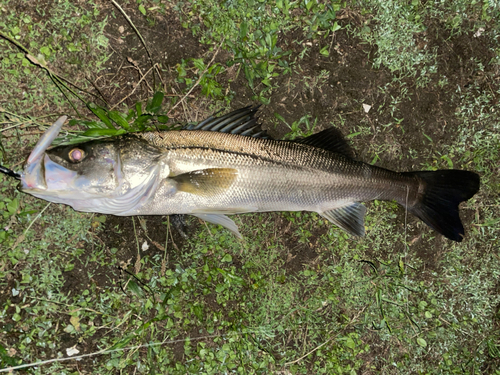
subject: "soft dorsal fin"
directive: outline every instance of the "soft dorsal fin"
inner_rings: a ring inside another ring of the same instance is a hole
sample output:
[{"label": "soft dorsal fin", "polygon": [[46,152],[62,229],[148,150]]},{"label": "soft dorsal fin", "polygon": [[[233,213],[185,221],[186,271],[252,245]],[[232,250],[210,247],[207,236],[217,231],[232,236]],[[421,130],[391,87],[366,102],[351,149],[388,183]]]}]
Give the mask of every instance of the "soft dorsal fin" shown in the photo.
[{"label": "soft dorsal fin", "polygon": [[308,145],[319,148],[336,153],[341,154],[350,158],[354,158],[354,153],[349,145],[344,138],[342,134],[338,129],[334,128],[329,128],[305,138],[294,140],[295,142]]},{"label": "soft dorsal fin", "polygon": [[186,130],[200,130],[236,134],[259,138],[270,139],[269,135],[263,130],[261,129],[261,125],[255,115],[259,107],[248,106],[218,117],[211,116],[197,124],[188,124],[182,128]]}]

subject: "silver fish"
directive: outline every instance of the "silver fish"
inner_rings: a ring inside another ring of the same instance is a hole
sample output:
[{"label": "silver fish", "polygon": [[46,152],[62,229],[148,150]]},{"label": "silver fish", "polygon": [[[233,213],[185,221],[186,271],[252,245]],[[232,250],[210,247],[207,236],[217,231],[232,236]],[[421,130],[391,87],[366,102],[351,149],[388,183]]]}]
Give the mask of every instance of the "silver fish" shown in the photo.
[{"label": "silver fish", "polygon": [[314,211],[353,235],[361,236],[365,235],[364,218],[367,209],[361,202],[375,200],[394,200],[435,230],[454,241],[462,241],[465,231],[460,220],[458,207],[461,202],[469,199],[479,190],[480,178],[475,172],[459,170],[396,172],[367,164],[354,159],[352,151],[338,130],[330,128],[306,138],[294,141],[284,141],[261,138],[254,115],[257,109],[248,107],[218,118],[211,117],[197,126],[185,130],[138,133],[73,145],[47,149],[60,130],[65,119],[61,118],[44,134],[32,152],[20,176],[22,191],[52,202],[67,204],[79,211],[125,216],[148,215],[190,214],[213,223],[220,224],[240,236],[236,224],[225,215],[253,212],[280,211]]}]

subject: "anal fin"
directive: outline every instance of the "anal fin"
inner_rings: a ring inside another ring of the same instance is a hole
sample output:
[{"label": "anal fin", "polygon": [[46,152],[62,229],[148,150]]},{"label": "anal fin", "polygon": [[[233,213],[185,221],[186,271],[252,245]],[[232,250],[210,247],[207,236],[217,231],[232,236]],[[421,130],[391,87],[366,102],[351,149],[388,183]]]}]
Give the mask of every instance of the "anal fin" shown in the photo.
[{"label": "anal fin", "polygon": [[230,231],[240,239],[242,239],[242,236],[239,231],[237,226],[232,219],[224,215],[220,214],[213,214],[197,213],[192,215],[197,217],[203,220],[211,223],[220,225],[224,227]]},{"label": "anal fin", "polygon": [[349,233],[353,235],[360,236],[365,236],[364,219],[366,211],[366,207],[362,204],[358,202],[354,202],[342,207],[320,213],[320,215],[324,217],[333,223]]}]

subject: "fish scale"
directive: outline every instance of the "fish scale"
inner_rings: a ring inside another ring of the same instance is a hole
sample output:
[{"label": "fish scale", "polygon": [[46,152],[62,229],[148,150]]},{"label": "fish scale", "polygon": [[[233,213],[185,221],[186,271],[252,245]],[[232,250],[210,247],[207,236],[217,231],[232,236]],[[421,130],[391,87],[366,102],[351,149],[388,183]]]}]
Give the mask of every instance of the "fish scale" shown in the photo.
[{"label": "fish scale", "polygon": [[[186,173],[205,168],[237,168],[239,175],[231,187],[219,195],[216,200],[211,197],[190,197],[192,204],[186,205],[187,197],[178,198],[165,196],[164,192],[159,191],[152,202],[136,211],[137,214],[157,214],[161,212],[191,213],[197,210],[209,210],[229,213],[275,211],[294,211],[301,210],[323,212],[337,207],[345,202],[364,201],[388,197],[398,200],[402,200],[402,186],[415,186],[419,183],[413,178],[405,177],[398,173],[375,167],[350,159],[342,155],[301,143],[266,140],[228,134],[199,131],[173,131],[165,134],[155,133],[147,133],[138,136],[151,144],[161,148],[168,167],[174,175]],[[293,185],[294,194],[284,194]],[[411,187],[412,192],[417,190]]]}]

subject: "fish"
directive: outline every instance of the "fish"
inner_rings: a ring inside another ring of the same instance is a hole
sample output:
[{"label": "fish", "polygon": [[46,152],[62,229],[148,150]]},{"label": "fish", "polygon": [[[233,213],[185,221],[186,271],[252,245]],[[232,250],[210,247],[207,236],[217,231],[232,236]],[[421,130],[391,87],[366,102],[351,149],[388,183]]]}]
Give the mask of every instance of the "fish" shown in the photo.
[{"label": "fish", "polygon": [[338,129],[331,127],[304,138],[292,140],[278,140],[270,138],[259,126],[255,107],[246,107],[219,117],[211,116],[197,125],[190,125],[180,130],[141,132],[85,142],[80,144],[49,147],[60,131],[66,118],[60,118],[42,136],[30,154],[24,168],[19,174],[21,191],[48,201],[68,205],[77,211],[123,216],[187,214],[215,224],[220,224],[241,238],[238,228],[229,215],[257,212],[282,211],[307,211],[316,212],[329,221],[354,236],[365,236],[364,220],[367,209],[363,202],[378,200],[395,201],[434,230],[451,240],[461,242],[466,234],[459,214],[459,204],[472,198],[480,189],[480,178],[477,173],[465,170],[445,170],[396,172],[357,160],[351,147]]}]

